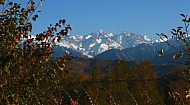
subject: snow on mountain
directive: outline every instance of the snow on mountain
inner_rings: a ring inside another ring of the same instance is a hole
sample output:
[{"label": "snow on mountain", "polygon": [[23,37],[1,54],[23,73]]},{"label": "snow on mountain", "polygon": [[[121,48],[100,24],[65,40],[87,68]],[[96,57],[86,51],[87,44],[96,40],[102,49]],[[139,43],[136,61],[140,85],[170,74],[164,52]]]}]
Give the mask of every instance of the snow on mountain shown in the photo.
[{"label": "snow on mountain", "polygon": [[134,47],[138,45],[143,43],[147,44],[151,44],[155,42],[157,42],[147,36],[145,36],[139,35],[134,33],[124,32],[120,34],[107,33],[103,30],[102,29],[100,30],[87,35],[68,35],[66,38],[65,36],[59,44],[58,42],[58,45],[71,49],[72,49],[85,55],[89,57],[93,57],[101,53],[110,49],[117,49],[122,50],[122,49]]}]

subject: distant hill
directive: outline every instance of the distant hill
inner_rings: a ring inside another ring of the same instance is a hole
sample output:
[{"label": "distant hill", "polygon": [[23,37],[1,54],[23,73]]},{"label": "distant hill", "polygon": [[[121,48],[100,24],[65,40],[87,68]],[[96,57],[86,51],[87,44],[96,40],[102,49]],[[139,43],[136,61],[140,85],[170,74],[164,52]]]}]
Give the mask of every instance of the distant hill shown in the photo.
[{"label": "distant hill", "polygon": [[[179,53],[176,50],[171,47],[168,46],[164,43],[156,43],[152,44],[141,44],[135,47],[123,49],[123,50],[116,49],[112,50],[109,50],[97,55],[97,56],[93,57],[96,58],[108,60],[117,60],[119,59],[129,61],[134,61],[149,60],[151,63],[156,64],[167,64],[173,62],[185,62],[187,57],[187,56],[184,55],[181,59],[175,60],[173,59],[173,55]],[[164,51],[163,58],[158,56],[158,52],[162,49],[164,49]],[[168,61],[170,62],[167,62]]]},{"label": "distant hill", "polygon": [[[94,59],[91,58],[89,59],[81,57],[78,57],[76,58],[67,64],[67,68],[65,69],[69,70],[70,74],[73,75],[81,74],[86,73],[90,75],[91,75],[92,71],[92,69],[96,66],[98,66],[100,68],[101,72],[105,73],[108,69],[109,68],[114,68],[114,65],[115,61],[113,60]],[[178,64],[154,64],[152,65],[154,69],[158,75],[159,76],[165,75],[174,71],[184,70],[185,66],[181,66]],[[132,68],[137,67],[137,66],[139,62],[135,61],[126,61],[127,66],[130,68]]]}]

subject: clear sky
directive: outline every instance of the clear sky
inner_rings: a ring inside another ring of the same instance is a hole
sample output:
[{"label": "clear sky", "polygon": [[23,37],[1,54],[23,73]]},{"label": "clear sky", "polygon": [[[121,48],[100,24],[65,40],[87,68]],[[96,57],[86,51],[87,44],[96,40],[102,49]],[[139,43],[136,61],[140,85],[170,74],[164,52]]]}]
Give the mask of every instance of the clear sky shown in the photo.
[{"label": "clear sky", "polygon": [[[39,15],[39,19],[34,24],[34,33],[39,32],[43,32],[50,23],[54,23],[61,19],[66,19],[68,24],[72,24],[71,25],[73,29],[71,33],[72,34],[86,35],[99,30],[99,29],[103,29],[107,32],[117,33],[121,33],[124,31],[132,32],[135,33],[149,36],[153,38],[158,38],[155,33],[162,33],[170,34],[170,30],[180,25],[182,25],[180,13],[190,14],[190,0],[45,0],[42,7],[38,8],[42,11]],[[14,0],[17,1],[26,1],[24,0]]]}]

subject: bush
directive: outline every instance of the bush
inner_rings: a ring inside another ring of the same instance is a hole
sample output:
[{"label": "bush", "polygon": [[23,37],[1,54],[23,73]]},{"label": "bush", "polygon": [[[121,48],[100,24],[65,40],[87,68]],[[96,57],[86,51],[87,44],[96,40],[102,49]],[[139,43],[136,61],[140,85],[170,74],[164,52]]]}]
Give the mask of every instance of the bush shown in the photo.
[{"label": "bush", "polygon": [[[62,98],[62,91],[65,85],[63,84],[67,71],[64,69],[67,62],[72,59],[72,55],[70,54],[64,57],[60,57],[60,58],[54,61],[51,60],[51,56],[53,52],[52,49],[55,44],[60,41],[62,37],[67,35],[67,34],[71,29],[70,25],[66,25],[66,20],[64,19],[58,20],[60,21],[53,26],[51,23],[47,30],[42,33],[38,34],[34,36],[29,34],[33,29],[32,21],[36,21],[40,12],[36,10],[37,6],[33,0],[30,0],[29,4],[31,4],[26,8],[22,8],[20,4],[11,2],[8,2],[8,6],[6,10],[2,11],[0,15],[0,104],[57,104],[61,104]],[[0,0],[0,4],[4,4],[4,1]],[[40,3],[43,1],[41,0],[38,2]],[[63,29],[60,28],[63,27]]]}]

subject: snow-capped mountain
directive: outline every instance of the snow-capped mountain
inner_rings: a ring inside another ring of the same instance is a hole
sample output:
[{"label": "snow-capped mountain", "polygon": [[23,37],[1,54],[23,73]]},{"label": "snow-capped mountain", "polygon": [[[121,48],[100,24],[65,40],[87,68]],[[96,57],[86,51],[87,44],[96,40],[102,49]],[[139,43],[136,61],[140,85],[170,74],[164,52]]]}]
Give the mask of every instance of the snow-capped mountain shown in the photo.
[{"label": "snow-capped mountain", "polygon": [[63,38],[63,39],[58,45],[71,49],[76,50],[74,51],[79,52],[89,57],[93,57],[96,56],[96,55],[111,49],[117,49],[122,50],[122,49],[134,47],[140,44],[151,44],[157,42],[147,36],[144,36],[133,33],[126,32],[126,31],[120,34],[107,33],[102,29],[100,30],[87,35],[69,35]]}]

